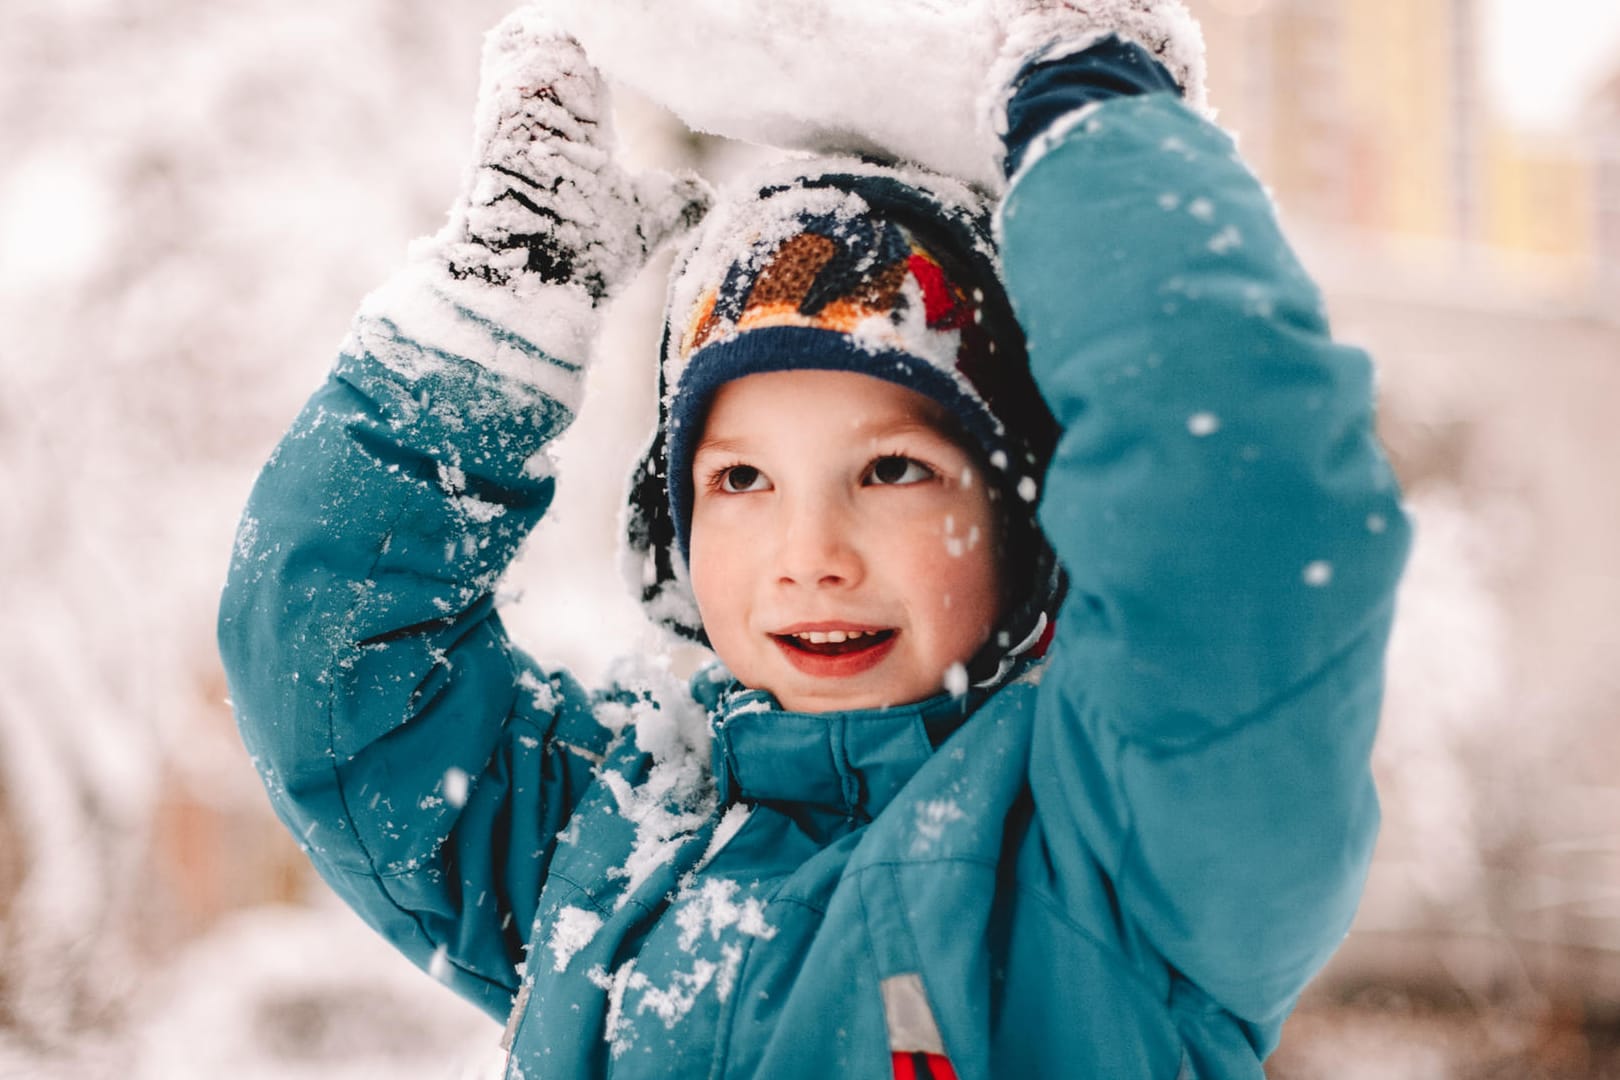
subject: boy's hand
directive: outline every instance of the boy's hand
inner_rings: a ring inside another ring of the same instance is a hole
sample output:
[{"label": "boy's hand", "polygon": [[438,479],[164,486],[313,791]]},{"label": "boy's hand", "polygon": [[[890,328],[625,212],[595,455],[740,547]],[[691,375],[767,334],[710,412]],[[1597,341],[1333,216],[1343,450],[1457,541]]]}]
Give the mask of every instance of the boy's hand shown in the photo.
[{"label": "boy's hand", "polygon": [[[1111,34],[1142,47],[1164,66],[1182,90],[1187,103],[1197,111],[1207,111],[1202,33],[1197,22],[1181,0],[992,0],[991,6],[1003,39],[999,59],[991,71],[992,92],[999,97],[999,108],[1005,108],[1005,92],[1026,65],[1042,58],[1077,52]],[[999,132],[1002,117],[991,118]]]},{"label": "boy's hand", "polygon": [[451,274],[505,285],[525,279],[580,286],[597,302],[636,274],[650,251],[676,230],[696,223],[708,207],[711,192],[698,177],[652,172],[633,177],[615,160],[608,89],[577,43],[531,5],[510,15],[486,36],[475,125],[476,158],[441,240]]}]

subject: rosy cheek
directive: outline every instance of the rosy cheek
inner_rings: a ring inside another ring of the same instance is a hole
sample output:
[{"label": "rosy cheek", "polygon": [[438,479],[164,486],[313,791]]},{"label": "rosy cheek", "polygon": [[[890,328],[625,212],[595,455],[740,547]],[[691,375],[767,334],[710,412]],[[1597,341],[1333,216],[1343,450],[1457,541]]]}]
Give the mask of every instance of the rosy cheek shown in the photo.
[{"label": "rosy cheek", "polygon": [[724,545],[711,542],[711,530],[702,529],[698,523],[694,523],[690,546],[690,575],[694,596],[706,623],[714,621],[713,616],[718,615],[724,608],[725,591],[721,586],[719,568],[725,565]]}]

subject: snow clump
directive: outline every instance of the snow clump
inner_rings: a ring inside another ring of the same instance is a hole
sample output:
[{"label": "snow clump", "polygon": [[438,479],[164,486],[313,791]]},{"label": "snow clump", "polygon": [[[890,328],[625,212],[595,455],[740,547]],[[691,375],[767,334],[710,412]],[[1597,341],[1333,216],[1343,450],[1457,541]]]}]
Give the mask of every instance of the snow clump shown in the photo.
[{"label": "snow clump", "polygon": [[636,827],[634,844],[624,863],[608,872],[611,877],[627,879],[615,906],[622,907],[642,885],[710,820],[718,805],[710,764],[710,737],[706,710],[686,693],[685,687],[654,659],[627,657],[610,671],[611,684],[628,690],[629,702],[615,698],[601,703],[594,709],[597,720],[617,733],[631,733],[639,749],[653,760],[645,780],[636,785],[619,772],[607,770],[599,777],[614,799],[617,812]]},{"label": "snow clump", "polygon": [[999,42],[988,0],[889,0],[881,5],[850,0],[707,0],[654,4],[639,0],[549,0],[549,13],[583,44],[592,61],[606,73],[657,100],[696,130],[785,149],[862,154],[913,161],[988,186],[1000,181],[977,129],[980,95]]},{"label": "snow clump", "polygon": [[596,913],[570,906],[562,909],[557,913],[547,945],[554,957],[553,970],[560,973],[565,971],[573,957],[588,944],[603,925],[603,918]]}]

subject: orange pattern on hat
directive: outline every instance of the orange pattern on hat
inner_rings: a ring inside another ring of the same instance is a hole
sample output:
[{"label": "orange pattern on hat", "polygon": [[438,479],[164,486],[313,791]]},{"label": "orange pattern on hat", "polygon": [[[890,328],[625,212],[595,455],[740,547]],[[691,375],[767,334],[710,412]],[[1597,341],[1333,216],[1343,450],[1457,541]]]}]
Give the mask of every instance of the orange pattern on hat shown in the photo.
[{"label": "orange pattern on hat", "polygon": [[783,242],[766,262],[756,279],[746,306],[790,303],[796,307],[803,301],[821,271],[837,252],[837,245],[831,238],[812,233],[801,233]]},{"label": "orange pattern on hat", "polygon": [[719,288],[707,289],[696,308],[683,343],[682,354],[689,356],[725,329],[740,332],[767,327],[792,326],[827,329],[849,334],[872,316],[888,316],[899,304],[902,289],[917,257],[927,258],[914,248],[911,259],[894,262],[864,277],[857,289],[830,301],[813,314],[803,311],[804,302],[822,272],[839,251],[835,240],[813,233],[800,233],[784,241],[770,256],[755,279],[742,310],[732,326],[719,313]]}]

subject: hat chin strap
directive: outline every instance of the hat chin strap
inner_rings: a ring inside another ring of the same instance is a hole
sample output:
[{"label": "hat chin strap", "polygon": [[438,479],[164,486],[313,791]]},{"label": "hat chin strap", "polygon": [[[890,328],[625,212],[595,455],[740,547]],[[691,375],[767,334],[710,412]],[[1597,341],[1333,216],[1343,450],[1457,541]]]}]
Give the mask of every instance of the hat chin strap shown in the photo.
[{"label": "hat chin strap", "polygon": [[[1037,614],[1033,627],[1022,641],[1000,652],[993,671],[986,677],[971,684],[978,689],[990,690],[1000,686],[1023,660],[1039,658],[1044,652],[1051,623],[1046,612],[1042,611]],[[973,666],[986,657],[987,648],[975,660]]]}]

